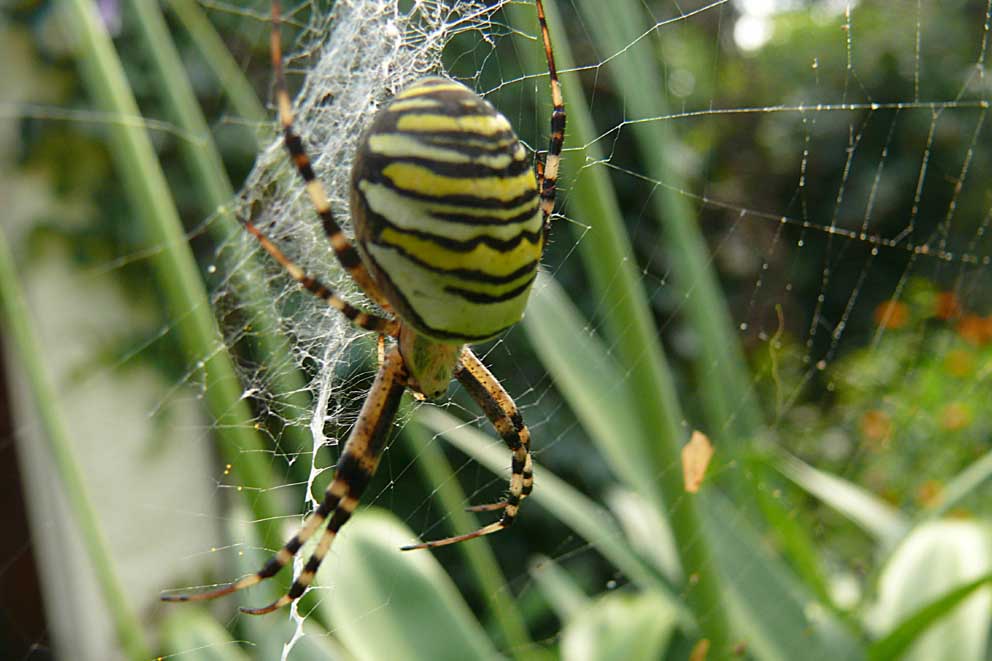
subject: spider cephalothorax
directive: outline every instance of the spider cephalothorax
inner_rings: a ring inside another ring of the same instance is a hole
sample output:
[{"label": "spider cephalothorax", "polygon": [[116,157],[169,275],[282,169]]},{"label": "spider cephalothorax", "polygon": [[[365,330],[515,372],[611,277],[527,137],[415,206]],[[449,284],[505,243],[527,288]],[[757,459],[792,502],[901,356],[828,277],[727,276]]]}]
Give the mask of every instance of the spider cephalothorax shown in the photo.
[{"label": "spider cephalothorax", "polygon": [[548,153],[535,174],[527,154],[506,118],[464,85],[445,78],[425,78],[404,89],[380,110],[361,139],[352,168],[351,209],[358,249],[351,244],[334,218],[327,196],[293,127],[293,110],[282,73],[278,2],[273,2],[272,56],[277,100],[286,148],[302,178],[337,259],[360,288],[388,314],[382,317],[359,310],[301,269],[247,219],[244,226],[293,279],[360,327],[391,339],[376,376],[319,507],[307,517],[302,527],[258,572],[210,592],[163,596],[168,602],[210,599],[244,589],[278,573],[326,521],[320,541],[288,593],[266,607],[241,610],[255,614],[270,612],[300,597],[311,583],[337,532],[348,521],[376,470],[403,393],[408,388],[433,400],[441,397],[454,377],[481,407],[513,454],[508,496],[499,503],[474,507],[478,511],[501,511],[500,519],[474,532],[410,546],[406,550],[447,545],[495,532],[510,526],[534,484],[529,432],[513,400],[466,344],[491,338],[520,321],[535,277],[555,199],[555,187],[564,137],[565,111],[541,0],[535,0],[549,71],[553,108]]}]

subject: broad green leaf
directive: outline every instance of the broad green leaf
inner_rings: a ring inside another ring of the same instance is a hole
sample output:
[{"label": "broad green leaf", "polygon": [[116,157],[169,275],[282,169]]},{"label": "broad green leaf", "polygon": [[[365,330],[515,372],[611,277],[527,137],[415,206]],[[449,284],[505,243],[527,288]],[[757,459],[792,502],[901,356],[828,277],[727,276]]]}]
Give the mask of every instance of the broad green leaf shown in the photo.
[{"label": "broad green leaf", "polygon": [[[879,633],[894,634],[906,621],[963,584],[980,578],[992,572],[992,528],[985,522],[940,520],[923,524],[914,529],[894,551],[880,574],[877,601],[869,617],[870,628]],[[989,626],[992,621],[992,590],[983,590],[973,594],[950,613],[941,618],[938,610],[929,613],[933,620],[929,629],[916,640],[902,658],[911,661],[950,659],[957,661],[985,660],[987,654]]]},{"label": "broad green leaf", "polygon": [[234,640],[209,612],[199,607],[171,609],[161,628],[161,638],[163,650],[166,655],[173,655],[186,661],[247,661],[250,657],[241,649],[245,642]]},{"label": "broad green leaf", "polygon": [[359,512],[342,530],[329,557],[331,569],[319,572],[318,583],[323,587],[319,606],[333,626],[333,632],[356,658],[376,661],[384,659],[428,659],[433,660],[496,659],[500,657],[450,579],[430,552],[420,551],[405,553],[398,549],[412,540],[415,535],[392,515],[381,510],[370,509]]},{"label": "broad green leaf", "polygon": [[932,626],[954,610],[977,590],[992,584],[992,574],[987,574],[980,578],[950,590],[945,594],[919,609],[904,620],[887,635],[872,645],[869,651],[869,661],[885,661],[899,658],[907,648]]},{"label": "broad green leaf", "polygon": [[605,594],[594,600],[580,613],[567,623],[562,634],[562,658],[571,661],[653,661],[662,658],[677,625],[677,614],[658,594],[649,593],[615,592]]}]

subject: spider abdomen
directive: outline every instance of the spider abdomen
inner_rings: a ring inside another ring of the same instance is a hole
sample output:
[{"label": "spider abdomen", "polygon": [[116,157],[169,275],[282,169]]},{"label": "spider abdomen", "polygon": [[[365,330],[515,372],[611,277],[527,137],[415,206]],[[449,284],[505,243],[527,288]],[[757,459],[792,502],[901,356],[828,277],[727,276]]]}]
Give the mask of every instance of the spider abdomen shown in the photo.
[{"label": "spider abdomen", "polygon": [[404,321],[433,339],[463,343],[488,339],[521,319],[543,248],[542,218],[537,183],[526,149],[520,143],[506,118],[464,85],[444,78],[427,78],[405,89],[380,111],[361,141],[352,171],[352,210],[359,247],[366,263],[387,299]]}]

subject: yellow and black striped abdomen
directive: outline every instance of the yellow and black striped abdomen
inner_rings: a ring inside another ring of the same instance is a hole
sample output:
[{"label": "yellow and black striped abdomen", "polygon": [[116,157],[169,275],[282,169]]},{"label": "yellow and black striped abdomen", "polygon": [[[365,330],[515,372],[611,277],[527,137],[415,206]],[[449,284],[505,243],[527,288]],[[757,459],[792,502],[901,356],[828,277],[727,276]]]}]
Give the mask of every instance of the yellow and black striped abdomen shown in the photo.
[{"label": "yellow and black striped abdomen", "polygon": [[352,171],[352,214],[361,253],[386,297],[404,321],[432,339],[457,342],[474,342],[492,337],[521,319],[543,248],[542,220],[537,184],[526,149],[519,142],[508,121],[489,104],[462,84],[444,78],[426,78],[405,89],[380,111],[360,143]]}]

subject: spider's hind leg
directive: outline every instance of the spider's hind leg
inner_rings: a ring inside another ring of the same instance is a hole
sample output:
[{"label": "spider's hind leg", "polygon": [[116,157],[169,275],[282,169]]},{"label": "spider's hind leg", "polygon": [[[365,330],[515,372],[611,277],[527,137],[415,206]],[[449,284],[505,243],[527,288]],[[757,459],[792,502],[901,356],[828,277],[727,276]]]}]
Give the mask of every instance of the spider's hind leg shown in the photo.
[{"label": "spider's hind leg", "polygon": [[300,549],[319,529],[326,519],[327,525],[316,548],[286,594],[267,606],[253,609],[241,608],[242,612],[253,614],[268,613],[290,603],[301,596],[309,586],[338,532],[350,518],[357,507],[361,496],[375,472],[406,386],[406,375],[403,361],[397,349],[393,348],[386,355],[360,413],[359,417],[343,449],[333,478],[318,509],[309,515],[299,531],[255,573],[215,590],[200,593],[162,596],[163,601],[197,601],[213,599],[253,586],[274,575],[291,562]]},{"label": "spider's hind leg", "polygon": [[353,429],[343,449],[332,481],[327,490],[327,495],[333,497],[334,503],[327,526],[316,548],[286,594],[270,604],[260,608],[241,608],[242,612],[250,614],[264,614],[282,607],[299,598],[311,584],[336,535],[350,518],[357,507],[361,496],[376,471],[406,385],[405,366],[398,350],[394,347],[386,355]]},{"label": "spider's hind leg", "polygon": [[455,376],[483,410],[512,453],[512,467],[508,494],[505,500],[496,503],[470,507],[469,511],[503,511],[499,520],[470,533],[403,547],[403,551],[443,546],[494,533],[509,527],[515,520],[522,500],[530,494],[533,488],[533,467],[530,450],[530,433],[513,400],[496,379],[467,346],[462,352],[460,366]]}]

